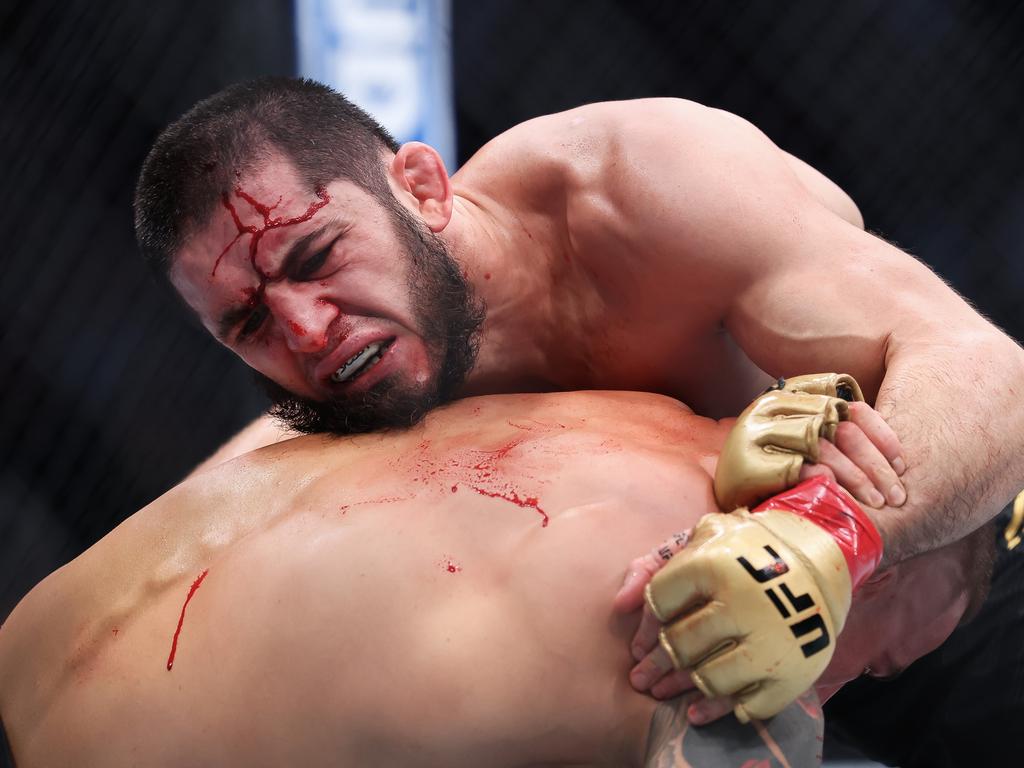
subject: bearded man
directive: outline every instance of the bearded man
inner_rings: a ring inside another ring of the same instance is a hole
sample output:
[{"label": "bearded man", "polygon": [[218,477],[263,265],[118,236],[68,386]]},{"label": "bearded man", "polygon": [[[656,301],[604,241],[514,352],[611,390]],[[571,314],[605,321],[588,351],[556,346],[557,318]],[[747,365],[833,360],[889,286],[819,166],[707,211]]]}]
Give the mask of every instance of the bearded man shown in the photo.
[{"label": "bearded man", "polygon": [[[863,504],[885,543],[883,567],[958,540],[991,519],[1024,483],[1024,422],[1013,383],[1024,378],[1024,352],[918,262],[863,230],[858,209],[834,183],[782,151],[750,124],[732,115],[673,98],[595,105],[528,121],[492,141],[451,178],[434,149],[416,142],[399,146],[366,114],[324,86],[307,81],[272,79],[234,86],[197,105],[163,133],[147,159],[137,189],[136,220],[141,250],[162,267],[210,332],[275,384],[279,408],[299,429],[349,431],[411,423],[442,401],[475,394],[601,388],[643,390],[676,396],[709,416],[734,413],[771,379],[797,370],[848,370],[862,382],[867,399],[894,426],[905,451],[869,444],[847,429],[836,434],[840,448],[873,455],[845,484]],[[725,594],[721,583],[715,597],[731,617],[760,592]],[[787,666],[796,690],[811,682]]]}]

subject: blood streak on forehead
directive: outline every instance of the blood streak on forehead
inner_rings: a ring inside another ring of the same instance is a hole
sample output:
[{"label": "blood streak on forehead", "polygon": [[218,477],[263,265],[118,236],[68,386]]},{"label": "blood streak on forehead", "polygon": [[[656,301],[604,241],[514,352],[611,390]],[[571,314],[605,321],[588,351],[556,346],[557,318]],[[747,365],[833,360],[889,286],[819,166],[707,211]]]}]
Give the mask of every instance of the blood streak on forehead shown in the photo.
[{"label": "blood streak on forehead", "polygon": [[225,247],[216,259],[210,276],[215,278],[220,262],[230,249],[246,234],[252,235],[249,247],[249,256],[250,262],[260,281],[258,288],[248,297],[248,305],[255,306],[261,301],[269,275],[259,268],[256,260],[260,240],[267,231],[294,225],[308,221],[321,209],[332,200],[324,187],[317,188],[315,193],[318,200],[311,203],[303,214],[290,218],[279,216],[275,218],[271,215],[281,202],[281,197],[272,205],[260,202],[239,186],[234,189],[234,195],[246,203],[263,218],[263,225],[244,225],[229,194],[224,192],[221,200],[222,204],[231,216],[238,233]]}]

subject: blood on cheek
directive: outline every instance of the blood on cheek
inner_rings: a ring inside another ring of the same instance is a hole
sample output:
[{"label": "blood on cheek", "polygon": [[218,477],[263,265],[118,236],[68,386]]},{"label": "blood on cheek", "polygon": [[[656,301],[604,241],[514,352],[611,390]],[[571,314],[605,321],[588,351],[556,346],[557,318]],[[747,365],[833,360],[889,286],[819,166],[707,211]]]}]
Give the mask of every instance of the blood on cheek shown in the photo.
[{"label": "blood on cheek", "polygon": [[[251,224],[243,224],[230,195],[226,192],[222,194],[221,202],[224,208],[228,211],[237,230],[237,234],[224,248],[215,261],[210,275],[211,279],[215,277],[220,263],[229,250],[246,234],[252,235],[249,245],[249,258],[252,268],[260,280],[257,289],[245,289],[246,304],[251,308],[257,307],[262,301],[267,282],[272,276],[262,270],[257,262],[259,242],[267,231],[296,225],[310,220],[314,215],[332,200],[324,187],[320,187],[315,190],[317,201],[311,202],[305,212],[295,217],[287,218],[282,216],[272,217],[272,213],[281,202],[281,197],[272,205],[261,202],[245,191],[240,186],[235,188],[234,195],[249,205],[263,219],[262,226]],[[304,335],[305,330],[296,324],[291,330],[298,335]]]}]

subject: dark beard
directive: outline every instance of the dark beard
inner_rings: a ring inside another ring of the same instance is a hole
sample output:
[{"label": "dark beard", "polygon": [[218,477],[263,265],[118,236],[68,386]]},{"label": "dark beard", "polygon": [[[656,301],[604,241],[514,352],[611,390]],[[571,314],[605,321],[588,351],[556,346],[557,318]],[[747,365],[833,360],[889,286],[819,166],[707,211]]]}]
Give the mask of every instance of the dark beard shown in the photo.
[{"label": "dark beard", "polygon": [[474,365],[479,345],[479,331],[485,316],[484,304],[474,297],[472,289],[442,240],[416,220],[392,197],[383,201],[409,260],[411,294],[416,315],[421,325],[422,338],[432,361],[440,361],[437,374],[425,387],[417,388],[401,384],[398,376],[386,377],[364,392],[336,397],[326,402],[298,397],[263,375],[256,375],[273,403],[270,413],[294,430],[304,433],[328,432],[341,435],[367,432],[388,428],[407,428],[418,422],[432,409],[453,399]]}]

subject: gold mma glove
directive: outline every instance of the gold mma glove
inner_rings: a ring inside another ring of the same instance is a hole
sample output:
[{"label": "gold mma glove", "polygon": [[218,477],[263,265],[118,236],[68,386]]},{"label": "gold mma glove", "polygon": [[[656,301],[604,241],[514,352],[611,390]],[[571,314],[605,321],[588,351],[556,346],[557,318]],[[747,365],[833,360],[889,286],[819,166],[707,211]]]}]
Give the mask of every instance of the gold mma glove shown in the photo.
[{"label": "gold mma glove", "polygon": [[[648,584],[644,596],[654,616],[664,624],[659,641],[677,668],[689,668],[696,686],[708,697],[731,695],[736,699],[735,714],[741,722],[773,716],[811,687],[827,666],[850,606],[852,592],[874,571],[882,557],[882,541],[872,522],[849,495],[829,479],[818,477],[776,495],[751,511],[743,507],[729,514],[708,514],[696,526],[692,540]],[[795,481],[804,457],[816,458],[818,438],[830,435],[846,413],[846,400],[836,394],[860,398],[860,389],[848,375],[824,374],[786,380],[779,389],[766,393],[744,412],[728,437],[718,469],[732,474],[714,483],[729,498],[758,499]]]},{"label": "gold mma glove", "polygon": [[848,374],[825,373],[780,379],[778,385],[755,400],[740,416],[727,437],[719,458],[714,481],[714,493],[720,509],[727,511],[753,504],[796,483],[804,460],[818,461],[820,437],[833,440],[838,422],[848,419],[848,401],[864,401],[858,383]]}]

